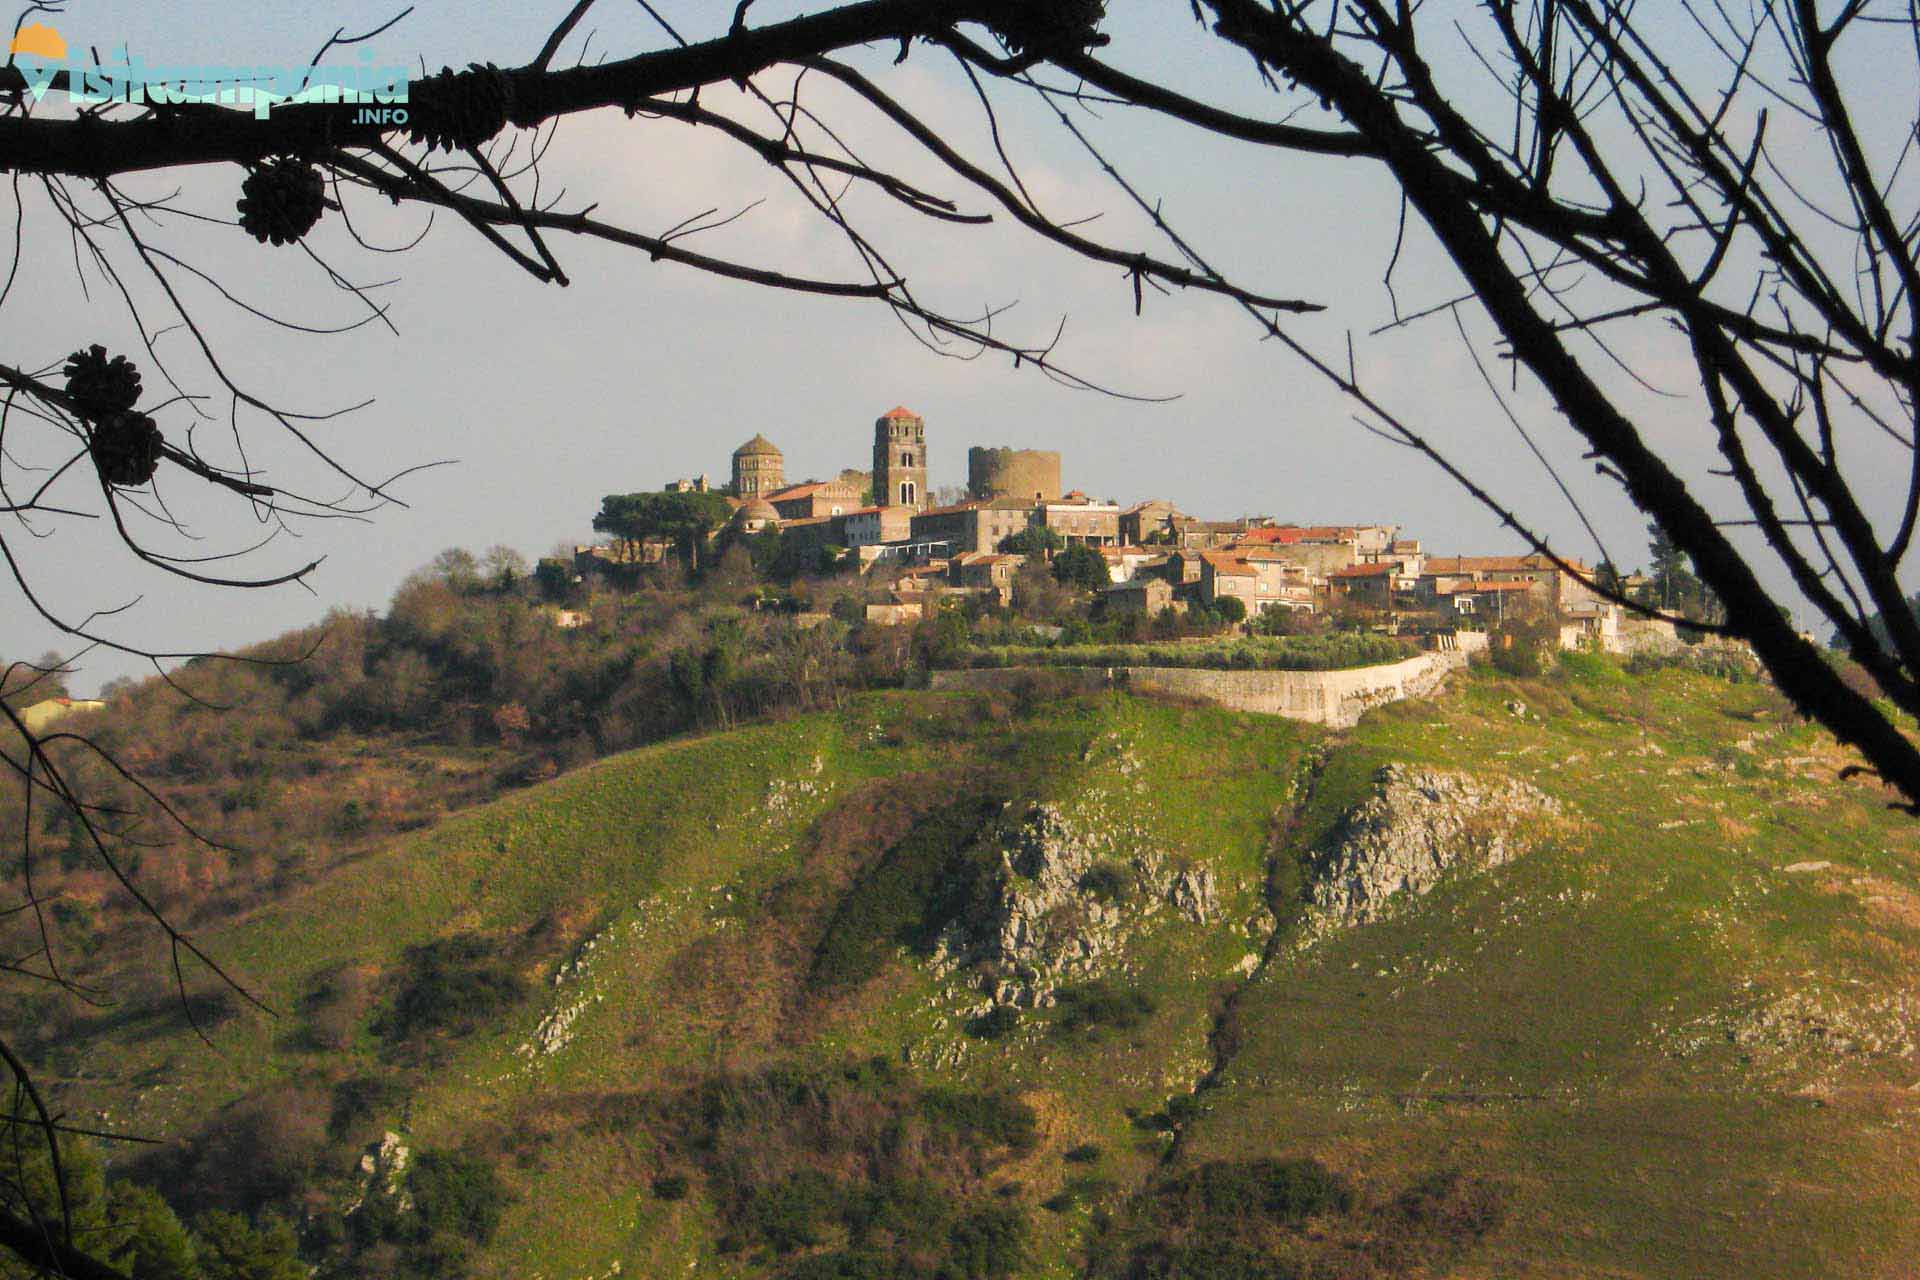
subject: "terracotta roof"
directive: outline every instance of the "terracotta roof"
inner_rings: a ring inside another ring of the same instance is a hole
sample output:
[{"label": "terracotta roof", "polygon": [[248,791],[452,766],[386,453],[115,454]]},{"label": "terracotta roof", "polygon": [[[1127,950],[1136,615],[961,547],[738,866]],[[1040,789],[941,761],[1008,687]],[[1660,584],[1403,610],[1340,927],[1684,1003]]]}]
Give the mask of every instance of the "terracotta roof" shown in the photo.
[{"label": "terracotta roof", "polygon": [[785,488],[766,497],[773,502],[796,499],[814,494],[828,487],[826,482],[807,482]]},{"label": "terracotta roof", "polygon": [[1301,542],[1333,542],[1350,541],[1357,537],[1357,528],[1353,526],[1312,526],[1282,525],[1249,529],[1238,541],[1243,544],[1289,544]]},{"label": "terracotta roof", "polygon": [[1494,581],[1442,584],[1436,587],[1436,595],[1469,594],[1526,591],[1532,590],[1533,584],[1526,582]]},{"label": "terracotta roof", "polygon": [[1396,562],[1382,562],[1350,566],[1333,571],[1329,576],[1337,578],[1360,578],[1394,574],[1400,572],[1400,565]]},{"label": "terracotta roof", "polygon": [[[1424,577],[1439,574],[1466,574],[1496,572],[1517,572],[1529,570],[1548,570],[1557,568],[1552,561],[1542,555],[1536,553],[1522,556],[1473,556],[1431,557],[1427,560]],[[1567,562],[1582,572],[1586,572],[1586,567],[1582,561],[1568,556]]]},{"label": "terracotta roof", "polygon": [[757,434],[737,448],[733,453],[733,457],[752,456],[782,456],[781,451],[761,434]]},{"label": "terracotta roof", "polygon": [[1206,564],[1212,567],[1216,575],[1258,577],[1258,572],[1243,560],[1230,554],[1219,552],[1201,552],[1201,558]]},{"label": "terracotta roof", "polygon": [[988,505],[985,500],[971,500],[941,507],[931,508],[915,513],[919,515],[935,515],[954,514],[982,508]]},{"label": "terracotta roof", "polygon": [[919,419],[918,415],[900,405],[899,404],[882,416],[884,420],[910,419]]}]

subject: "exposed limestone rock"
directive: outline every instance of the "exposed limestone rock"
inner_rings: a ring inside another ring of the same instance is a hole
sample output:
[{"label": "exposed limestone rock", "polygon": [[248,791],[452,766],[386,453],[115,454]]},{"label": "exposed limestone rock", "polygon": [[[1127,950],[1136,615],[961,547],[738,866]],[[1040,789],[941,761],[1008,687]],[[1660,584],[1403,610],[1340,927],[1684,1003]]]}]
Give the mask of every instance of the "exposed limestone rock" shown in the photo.
[{"label": "exposed limestone rock", "polygon": [[350,1215],[359,1209],[371,1195],[394,1199],[398,1209],[404,1213],[413,1207],[411,1196],[404,1189],[404,1178],[411,1161],[411,1151],[400,1134],[387,1130],[379,1141],[368,1145],[358,1163],[358,1170],[363,1180],[360,1196],[345,1212]]},{"label": "exposed limestone rock", "polygon": [[1099,973],[1147,918],[1164,906],[1191,922],[1207,922],[1219,916],[1219,894],[1213,870],[1203,865],[1172,866],[1163,855],[1139,849],[1147,833],[1130,828],[1116,831],[1074,816],[1057,804],[1041,803],[1030,807],[1017,825],[1004,826],[992,852],[996,860],[971,911],[949,925],[936,947],[935,966],[949,971],[962,966],[976,968],[995,1003],[1046,1007],[1060,985]]},{"label": "exposed limestone rock", "polygon": [[1167,902],[1185,918],[1197,923],[1206,923],[1213,918],[1217,904],[1216,884],[1212,869],[1204,866],[1189,866],[1176,871],[1171,876],[1166,892]]},{"label": "exposed limestone rock", "polygon": [[1508,861],[1523,849],[1533,819],[1559,815],[1559,803],[1528,784],[1514,779],[1486,780],[1464,774],[1388,764],[1377,773],[1375,793],[1349,811],[1332,834],[1310,894],[1313,913],[1323,925],[1367,923],[1380,917],[1396,894],[1426,894],[1452,867],[1492,867]]}]

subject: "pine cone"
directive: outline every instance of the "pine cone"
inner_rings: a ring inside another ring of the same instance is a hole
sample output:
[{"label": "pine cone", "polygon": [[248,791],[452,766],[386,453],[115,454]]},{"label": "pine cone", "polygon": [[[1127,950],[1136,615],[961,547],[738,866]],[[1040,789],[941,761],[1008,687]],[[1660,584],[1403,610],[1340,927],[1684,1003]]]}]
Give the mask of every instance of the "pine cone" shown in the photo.
[{"label": "pine cone", "polygon": [[124,487],[140,486],[151,480],[157,469],[164,439],[150,416],[132,412],[117,412],[101,420],[91,433],[90,450],[99,473],[108,484]]},{"label": "pine cone", "polygon": [[109,360],[104,346],[94,344],[85,350],[73,352],[63,368],[67,391],[82,416],[98,419],[133,408],[139,399],[142,383],[137,367],[123,356],[116,356]]},{"label": "pine cone", "polygon": [[409,94],[409,136],[414,143],[449,151],[482,145],[501,131],[508,122],[514,99],[512,80],[492,64],[471,64],[466,71],[457,73],[444,66],[438,74],[414,85]]},{"label": "pine cone", "polygon": [[263,243],[286,244],[298,241],[316,224],[325,206],[324,181],[319,169],[293,157],[278,157],[252,168],[243,183],[242,196],[237,205],[241,227]]},{"label": "pine cone", "polygon": [[1052,52],[1081,52],[1107,44],[1110,38],[1097,32],[1097,25],[1105,16],[1105,0],[1004,0],[986,21],[1010,54],[1021,55],[1031,53],[1043,57]]}]

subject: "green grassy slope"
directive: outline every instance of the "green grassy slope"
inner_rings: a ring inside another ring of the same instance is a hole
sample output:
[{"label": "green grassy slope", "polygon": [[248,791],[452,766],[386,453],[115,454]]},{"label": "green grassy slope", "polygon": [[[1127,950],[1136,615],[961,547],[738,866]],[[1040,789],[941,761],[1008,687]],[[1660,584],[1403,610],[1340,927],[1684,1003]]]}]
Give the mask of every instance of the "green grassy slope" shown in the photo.
[{"label": "green grassy slope", "polygon": [[1599,667],[1584,676],[1522,685],[1482,678],[1447,700],[1395,706],[1367,718],[1344,751],[1350,762],[1393,760],[1520,776],[1568,804],[1580,826],[1508,866],[1448,883],[1396,918],[1275,958],[1242,1000],[1246,1042],[1187,1138],[1192,1159],[1301,1150],[1383,1185],[1403,1171],[1445,1164],[1506,1181],[1513,1214],[1470,1273],[1494,1275],[1907,1275],[1920,1252],[1915,1107],[1916,830],[1872,786],[1835,782],[1836,753],[1764,690],[1671,673],[1639,680]]},{"label": "green grassy slope", "polygon": [[[946,807],[999,809],[998,797],[1050,798],[1111,834],[1120,853],[1145,840],[1160,854],[1212,864],[1231,921],[1257,912],[1270,819],[1287,798],[1304,732],[1285,722],[1126,701],[1056,705],[1010,720],[971,698],[929,695],[864,698],[845,711],[641,749],[460,817],[348,867],[306,892],[201,941],[282,1017],[232,1016],[213,1031],[214,1054],[183,1032],[108,1026],[70,1076],[125,1126],[172,1134],[244,1093],[317,1094],[348,1077],[400,1077],[412,1095],[378,1119],[422,1147],[512,1149],[507,1175],[518,1198],[487,1261],[502,1276],[603,1274],[617,1261],[629,1275],[716,1267],[710,1206],[654,1202],[644,1190],[655,1161],[645,1134],[582,1121],[609,1101],[672,1088],[707,1070],[880,1055],[911,1061],[928,1081],[1011,1083],[1033,1091],[1044,1134],[1020,1178],[1042,1196],[1062,1179],[1060,1150],[1094,1140],[1115,1150],[1113,1176],[1134,1179],[1151,1167],[1153,1149],[1134,1153],[1125,1107],[1152,1112],[1203,1072],[1212,991],[1254,945],[1240,928],[1190,925],[1163,913],[1125,958],[1159,1010],[1125,1040],[1063,1041],[1035,1025],[991,1045],[959,1032],[979,995],[928,974],[865,899],[887,850]],[[458,931],[491,938],[524,969],[533,993],[475,1033],[436,1044],[427,1070],[374,1036],[382,982],[410,946]],[[344,1042],[312,1046],[302,1009],[357,974]],[[812,960],[851,931],[868,933],[865,965],[824,982]],[[1043,1218],[1039,1255],[1063,1259],[1071,1224]],[[553,1231],[554,1204],[568,1205],[566,1232]],[[557,1018],[565,1030],[542,1045],[542,1023]]]},{"label": "green grassy slope", "polygon": [[[1522,684],[1476,676],[1445,698],[1384,708],[1340,738],[1285,721],[1116,697],[1015,710],[960,695],[871,695],[842,711],[645,748],[444,822],[201,940],[282,1016],[229,1015],[211,1030],[214,1053],[167,1019],[102,1018],[86,1048],[51,1049],[49,1075],[119,1126],[176,1135],[242,1097],[265,1098],[320,1131],[343,1080],[393,1085],[347,1133],[400,1129],[416,1147],[476,1149],[496,1161],[516,1198],[478,1269],[495,1276],[759,1275],[746,1254],[721,1250],[722,1212],[698,1180],[685,1200],[656,1199],[649,1182],[686,1165],[636,1113],[712,1075],[885,1056],[932,1086],[1018,1089],[1039,1115],[1039,1142],[989,1175],[1034,1214],[1031,1276],[1073,1276],[1097,1216],[1173,1161],[1312,1155],[1380,1196],[1437,1167],[1493,1177],[1509,1205],[1504,1225],[1458,1263],[1458,1275],[1893,1275],[1920,1253],[1911,980],[1920,909],[1915,833],[1868,784],[1833,781],[1839,755],[1761,689],[1672,672],[1634,678],[1605,667]],[[1065,1037],[1032,1012],[1000,1040],[963,1033],[982,997],[925,962],[926,916],[962,851],[1006,804],[1047,799],[1121,858],[1144,851],[1213,868],[1222,910],[1205,925],[1154,911],[1111,964],[1114,982],[1151,998],[1153,1013],[1131,1030]],[[1380,923],[1297,946],[1283,939],[1250,981],[1241,965],[1264,944],[1262,890],[1276,830],[1313,842],[1390,760],[1522,777],[1565,803],[1571,815],[1540,848],[1497,870],[1457,875]],[[475,1029],[397,1048],[375,1033],[408,947],[458,933],[484,937],[528,982],[526,993]],[[347,1181],[353,1149],[314,1138],[320,1161]],[[1171,1103],[1184,1122],[1177,1145],[1151,1121]],[[1299,794],[1311,747],[1329,751],[1308,795]],[[1061,1160],[1089,1143],[1103,1153],[1090,1166]],[[1235,1035],[1210,1037],[1230,1001]]]}]

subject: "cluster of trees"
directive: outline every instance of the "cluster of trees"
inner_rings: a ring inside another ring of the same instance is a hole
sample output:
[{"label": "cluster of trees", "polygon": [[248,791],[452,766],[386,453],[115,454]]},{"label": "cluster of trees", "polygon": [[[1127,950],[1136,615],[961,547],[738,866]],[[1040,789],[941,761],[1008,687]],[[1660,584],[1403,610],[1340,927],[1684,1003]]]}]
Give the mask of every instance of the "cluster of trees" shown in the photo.
[{"label": "cluster of trees", "polygon": [[723,495],[710,491],[686,491],[682,492],[641,492],[606,496],[592,522],[593,530],[623,542],[638,543],[661,538],[671,543],[683,561],[696,566],[709,538],[725,525],[734,510]]},{"label": "cluster of trees", "polygon": [[[102,1161],[91,1146],[79,1140],[63,1144],[58,1175],[46,1147],[8,1141],[10,1176],[0,1182],[0,1208],[17,1221],[36,1223],[53,1238],[70,1238],[92,1256],[130,1280],[307,1280],[309,1269],[299,1257],[296,1233],[285,1219],[269,1213],[255,1218],[229,1210],[209,1209],[194,1216],[189,1227],[162,1196],[149,1186],[125,1178],[107,1179]],[[9,1258],[0,1259],[0,1276],[9,1280],[63,1273]],[[16,1113],[8,1118],[14,1127],[32,1122]]]},{"label": "cluster of trees", "polygon": [[1695,571],[1690,555],[1656,522],[1647,524],[1650,564],[1644,575],[1631,579],[1610,562],[1603,562],[1595,569],[1595,583],[1604,590],[1617,593],[1636,604],[1680,621],[1698,624],[1690,633],[1697,636],[1702,628],[1720,628],[1726,621],[1726,611],[1715,593]]}]

